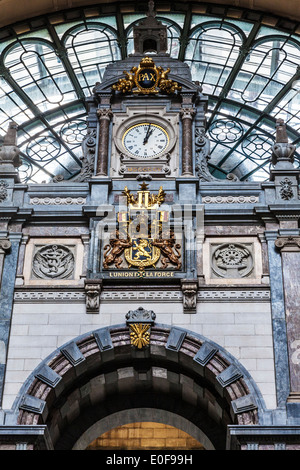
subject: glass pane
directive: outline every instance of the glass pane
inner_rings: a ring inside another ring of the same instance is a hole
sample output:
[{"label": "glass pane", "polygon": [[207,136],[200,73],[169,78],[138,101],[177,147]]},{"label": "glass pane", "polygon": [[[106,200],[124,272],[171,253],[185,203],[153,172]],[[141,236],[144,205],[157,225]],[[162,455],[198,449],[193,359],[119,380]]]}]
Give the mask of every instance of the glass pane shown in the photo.
[{"label": "glass pane", "polygon": [[77,27],[74,31],[70,31],[66,37],[65,43],[68,53],[68,58],[86,94],[91,94],[96,82],[102,81],[103,73],[108,64],[120,59],[120,52],[115,35],[107,28],[102,28],[98,25],[92,24],[88,24],[85,26]]}]

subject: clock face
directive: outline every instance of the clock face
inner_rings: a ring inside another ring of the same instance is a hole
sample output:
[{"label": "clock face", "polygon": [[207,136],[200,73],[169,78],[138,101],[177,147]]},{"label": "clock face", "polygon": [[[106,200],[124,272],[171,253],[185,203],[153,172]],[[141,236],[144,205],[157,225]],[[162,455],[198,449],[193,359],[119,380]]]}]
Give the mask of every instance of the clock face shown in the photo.
[{"label": "clock face", "polygon": [[164,128],[156,124],[147,122],[143,123],[137,124],[129,128],[124,134],[122,141],[124,147],[129,154],[136,157],[147,158],[155,157],[165,151],[169,144],[169,138],[168,134]]}]

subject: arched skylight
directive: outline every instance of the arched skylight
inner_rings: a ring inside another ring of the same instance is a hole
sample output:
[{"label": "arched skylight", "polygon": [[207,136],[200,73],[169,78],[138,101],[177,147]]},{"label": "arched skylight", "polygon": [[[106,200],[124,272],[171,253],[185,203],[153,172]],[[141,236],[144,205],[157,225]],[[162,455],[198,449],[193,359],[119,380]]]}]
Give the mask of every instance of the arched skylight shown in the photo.
[{"label": "arched skylight", "polygon": [[[225,179],[228,173],[234,173],[240,180],[261,181],[268,179],[271,149],[274,141],[276,119],[280,117],[286,121],[290,141],[298,145],[300,138],[300,70],[299,66],[300,46],[300,29],[298,24],[244,10],[201,4],[201,7],[186,3],[176,5],[176,13],[166,7],[157,5],[157,18],[167,26],[170,56],[184,61],[190,66],[193,80],[200,82],[209,99],[207,132],[211,141],[210,171],[216,177]],[[81,143],[86,132],[86,117],[85,98],[90,95],[96,82],[101,82],[107,64],[126,58],[133,50],[133,26],[146,17],[139,2],[125,8],[113,4],[67,11],[29,20],[25,22],[0,29],[0,133],[4,135],[11,119],[19,125],[18,141],[23,163],[19,170],[22,181],[39,183],[51,181],[54,176],[62,173],[67,180],[81,170]],[[296,166],[299,166],[299,153],[295,152]]]}]

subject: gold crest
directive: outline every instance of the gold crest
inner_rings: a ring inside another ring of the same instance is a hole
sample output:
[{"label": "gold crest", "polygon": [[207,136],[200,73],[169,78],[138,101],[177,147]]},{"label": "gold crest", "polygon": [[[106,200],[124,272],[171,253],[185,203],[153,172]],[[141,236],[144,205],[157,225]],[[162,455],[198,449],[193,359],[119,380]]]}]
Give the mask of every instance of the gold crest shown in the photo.
[{"label": "gold crest", "polygon": [[129,325],[131,331],[130,334],[131,344],[139,349],[141,349],[146,346],[149,345],[150,341],[150,324],[148,324],[134,323]]},{"label": "gold crest", "polygon": [[175,81],[168,79],[169,68],[164,71],[161,66],[156,66],[152,58],[146,57],[140,61],[139,67],[133,66],[130,72],[124,71],[125,78],[119,79],[117,83],[112,86],[112,89],[116,91],[121,91],[122,93],[126,93],[130,92],[144,94],[158,93],[158,92],[170,94],[181,90],[181,86]]},{"label": "gold crest", "polygon": [[122,269],[123,260],[127,261],[128,268],[135,267],[141,272],[150,267],[157,269],[157,264],[160,260],[161,267],[166,269],[170,263],[180,270],[181,266],[180,244],[176,243],[176,239],[173,231],[165,228],[164,223],[168,222],[168,211],[161,210],[160,206],[165,201],[165,192],[161,186],[157,194],[151,194],[147,184],[142,183],[139,190],[136,195],[131,194],[127,187],[124,188],[123,195],[127,204],[127,210],[118,212],[117,218],[118,222],[118,228],[110,239],[109,244],[105,245],[103,264],[104,269],[108,269],[113,263],[117,269]]}]

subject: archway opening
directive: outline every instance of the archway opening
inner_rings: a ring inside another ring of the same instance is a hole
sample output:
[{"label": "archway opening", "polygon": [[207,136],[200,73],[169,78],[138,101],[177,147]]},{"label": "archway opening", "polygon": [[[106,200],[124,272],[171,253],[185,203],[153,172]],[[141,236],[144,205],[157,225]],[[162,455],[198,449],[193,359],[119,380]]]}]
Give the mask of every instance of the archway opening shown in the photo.
[{"label": "archway opening", "polygon": [[119,426],[111,430],[104,433],[95,439],[87,446],[86,450],[205,450],[204,445],[187,433],[174,426],[156,422],[136,422]]},{"label": "archway opening", "polygon": [[140,351],[132,346],[128,325],[118,325],[110,328],[104,328],[87,334],[63,346],[59,351],[55,351],[26,381],[15,404],[19,425],[46,424],[54,449],[59,450],[72,449],[84,450],[96,439],[117,427],[135,423],[153,422],[175,427],[188,434],[202,444],[205,449],[225,449],[228,424],[257,424],[259,396],[239,364],[224,351],[200,336],[190,332],[176,328],[169,329],[165,324],[152,326],[150,346]]}]

